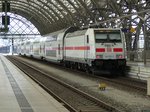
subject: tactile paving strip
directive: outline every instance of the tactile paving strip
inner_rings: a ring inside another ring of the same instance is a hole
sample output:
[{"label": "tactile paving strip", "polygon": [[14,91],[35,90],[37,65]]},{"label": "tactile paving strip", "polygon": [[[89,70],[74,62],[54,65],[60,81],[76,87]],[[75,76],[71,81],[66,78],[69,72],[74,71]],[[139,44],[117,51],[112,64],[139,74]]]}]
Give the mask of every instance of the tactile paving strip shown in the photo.
[{"label": "tactile paving strip", "polygon": [[24,95],[19,86],[15,80],[13,76],[4,62],[0,57],[0,59],[3,65],[5,71],[10,83],[14,93],[16,97],[18,103],[22,112],[34,112],[32,108]]}]

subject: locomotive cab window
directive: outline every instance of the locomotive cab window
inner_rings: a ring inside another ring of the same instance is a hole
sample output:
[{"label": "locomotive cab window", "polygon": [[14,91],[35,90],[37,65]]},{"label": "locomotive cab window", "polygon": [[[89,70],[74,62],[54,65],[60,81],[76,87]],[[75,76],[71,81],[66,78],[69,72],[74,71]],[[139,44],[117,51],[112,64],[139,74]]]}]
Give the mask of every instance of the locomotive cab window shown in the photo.
[{"label": "locomotive cab window", "polygon": [[117,43],[121,42],[121,36],[120,31],[108,32],[100,32],[96,31],[95,34],[95,39],[96,43],[103,43],[107,42],[105,43],[110,43],[114,42]]}]

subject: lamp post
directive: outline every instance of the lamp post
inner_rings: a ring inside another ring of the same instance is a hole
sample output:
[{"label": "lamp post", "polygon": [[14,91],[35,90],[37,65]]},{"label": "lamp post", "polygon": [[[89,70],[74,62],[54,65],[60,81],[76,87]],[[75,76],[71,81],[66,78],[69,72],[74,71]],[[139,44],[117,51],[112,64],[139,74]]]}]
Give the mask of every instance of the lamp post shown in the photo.
[{"label": "lamp post", "polygon": [[143,30],[144,40],[144,52],[143,50],[144,54],[144,58],[143,56],[144,60],[144,65],[146,65],[146,56],[147,58],[146,53],[147,45],[147,41],[146,30],[146,20],[144,20],[143,28],[144,26]]}]

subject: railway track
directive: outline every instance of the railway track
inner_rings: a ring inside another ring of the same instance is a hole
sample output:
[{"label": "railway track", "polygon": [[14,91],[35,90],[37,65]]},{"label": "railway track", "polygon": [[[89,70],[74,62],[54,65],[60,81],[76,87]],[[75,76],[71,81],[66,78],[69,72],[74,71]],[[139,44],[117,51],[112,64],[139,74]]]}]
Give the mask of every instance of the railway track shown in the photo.
[{"label": "railway track", "polygon": [[121,88],[122,90],[131,91],[137,91],[141,94],[146,95],[147,91],[147,83],[139,80],[133,79],[127,77],[123,77],[113,78],[114,79],[110,78],[112,79],[103,77],[95,76],[91,76],[99,79],[102,80],[100,81],[107,83],[107,84],[117,88]]},{"label": "railway track", "polygon": [[105,103],[106,102],[101,101],[90,95],[72,86],[71,86],[64,82],[58,79],[57,79],[46,73],[22,61],[16,60],[15,58],[11,57],[7,57],[8,59],[20,69],[35,81],[41,86],[48,92],[53,96],[67,108],[72,112],[111,112],[109,111],[116,112],[121,112],[121,111],[112,106]]},{"label": "railway track", "polygon": [[[114,87],[117,88],[128,91],[131,91],[132,93],[132,91],[137,93],[137,92],[141,94],[146,95],[147,93],[147,83],[143,81],[137,79],[133,79],[128,77],[121,77],[111,78],[103,77],[91,74],[86,74],[87,75],[90,77],[97,79],[95,80],[99,79],[101,83],[102,82],[106,83],[106,84]],[[63,70],[66,70],[68,72],[75,72],[80,75],[82,76],[86,76],[85,75],[85,72],[77,70],[73,70],[69,68],[69,69],[58,65],[56,64],[44,63],[46,62],[39,60],[35,59],[33,60],[37,61],[42,64],[45,64],[56,67],[56,68],[58,67]],[[27,57],[27,59],[31,60],[32,59]]]},{"label": "railway track", "polygon": [[[86,75],[88,75],[89,75],[89,76],[100,80],[100,82],[103,82],[107,84],[108,85],[110,85],[117,88],[122,88],[120,89],[125,90],[129,91],[128,90],[132,91],[136,91],[137,93],[137,91],[142,94],[145,95],[147,94],[147,82],[137,79],[135,79],[128,77],[122,77],[124,76],[111,78],[109,77],[104,77],[100,75],[96,74],[98,75],[88,74],[87,73]],[[85,75],[86,72],[79,71],[77,70],[73,70],[76,72],[83,75]]]}]

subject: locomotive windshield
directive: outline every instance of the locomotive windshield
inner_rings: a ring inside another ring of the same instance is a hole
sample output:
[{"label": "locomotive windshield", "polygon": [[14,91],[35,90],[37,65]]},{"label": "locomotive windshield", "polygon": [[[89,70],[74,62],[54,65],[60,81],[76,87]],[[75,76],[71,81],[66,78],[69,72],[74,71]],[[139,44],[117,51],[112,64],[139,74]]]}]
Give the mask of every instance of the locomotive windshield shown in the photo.
[{"label": "locomotive windshield", "polygon": [[103,43],[107,42],[108,43],[113,43],[111,42],[117,43],[121,42],[121,38],[120,31],[112,32],[100,32],[96,31],[95,33],[95,37],[96,43]]}]

